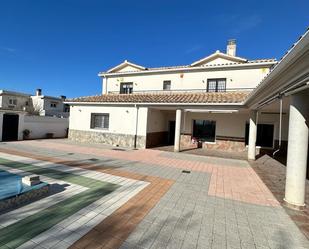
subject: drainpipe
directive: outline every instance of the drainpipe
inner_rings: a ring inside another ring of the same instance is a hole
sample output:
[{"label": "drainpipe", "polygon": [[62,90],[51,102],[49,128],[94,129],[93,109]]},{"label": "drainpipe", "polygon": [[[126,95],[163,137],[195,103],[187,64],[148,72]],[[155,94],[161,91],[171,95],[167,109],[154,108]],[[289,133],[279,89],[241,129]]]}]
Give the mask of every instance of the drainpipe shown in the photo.
[{"label": "drainpipe", "polygon": [[279,125],[279,137],[278,148],[277,150],[273,152],[273,159],[275,155],[275,154],[279,152],[281,148],[282,132],[282,96],[280,96],[280,110]]},{"label": "drainpipe", "polygon": [[136,123],[135,129],[134,144],[134,149],[137,149],[137,139],[138,127],[138,123],[139,107],[136,105],[138,104],[135,104],[136,112],[136,120],[135,125]]}]

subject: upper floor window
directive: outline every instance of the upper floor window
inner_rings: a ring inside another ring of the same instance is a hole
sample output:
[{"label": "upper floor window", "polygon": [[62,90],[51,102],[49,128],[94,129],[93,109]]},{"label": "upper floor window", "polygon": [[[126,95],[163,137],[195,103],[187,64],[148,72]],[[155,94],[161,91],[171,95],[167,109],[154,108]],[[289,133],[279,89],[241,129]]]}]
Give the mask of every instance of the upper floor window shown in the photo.
[{"label": "upper floor window", "polygon": [[109,114],[107,113],[92,113],[91,116],[91,128],[94,129],[108,129],[109,127]]},{"label": "upper floor window", "polygon": [[127,83],[120,83],[120,94],[129,94],[133,92],[133,83],[131,82]]},{"label": "upper floor window", "polygon": [[171,90],[171,81],[169,80],[165,80],[167,81],[163,81],[163,90]]},{"label": "upper floor window", "polygon": [[225,92],[226,90],[226,78],[221,78],[219,79],[208,79],[207,82],[207,92]]},{"label": "upper floor window", "polygon": [[50,107],[52,108],[56,108],[57,107],[57,103],[55,102],[51,102]]},{"label": "upper floor window", "polygon": [[17,99],[9,99],[9,105],[13,105],[16,106],[17,104]]}]

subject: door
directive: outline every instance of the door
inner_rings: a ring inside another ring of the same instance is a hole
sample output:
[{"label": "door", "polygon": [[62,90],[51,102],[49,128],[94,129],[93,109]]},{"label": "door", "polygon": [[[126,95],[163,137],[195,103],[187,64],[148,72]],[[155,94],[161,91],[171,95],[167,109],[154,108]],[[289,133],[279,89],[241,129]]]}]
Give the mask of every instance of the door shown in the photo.
[{"label": "door", "polygon": [[11,141],[18,140],[18,129],[19,115],[15,114],[4,114],[3,117],[2,141]]},{"label": "door", "polygon": [[169,121],[169,130],[168,139],[168,143],[169,145],[173,145],[174,144],[175,136],[175,121]]},{"label": "door", "polygon": [[[256,145],[257,146],[272,148],[273,147],[274,131],[274,125],[270,124],[258,124],[257,128],[257,132]],[[246,123],[245,140],[246,145],[248,145],[249,133],[249,123]]]}]

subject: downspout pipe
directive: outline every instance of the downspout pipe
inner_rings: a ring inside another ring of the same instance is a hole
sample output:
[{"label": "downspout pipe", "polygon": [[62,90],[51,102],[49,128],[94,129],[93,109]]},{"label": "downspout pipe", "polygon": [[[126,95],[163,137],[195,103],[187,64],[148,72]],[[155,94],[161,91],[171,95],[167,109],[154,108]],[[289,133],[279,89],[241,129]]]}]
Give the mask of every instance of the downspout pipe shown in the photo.
[{"label": "downspout pipe", "polygon": [[277,150],[273,152],[273,158],[274,158],[276,154],[280,151],[281,147],[282,135],[282,103],[283,99],[282,101],[282,96],[280,96],[280,109],[279,124],[279,135],[278,148]]},{"label": "downspout pipe", "polygon": [[136,115],[135,128],[134,143],[134,149],[137,149],[137,142],[138,126],[138,121],[139,111],[139,107],[136,103],[135,105],[136,111]]}]

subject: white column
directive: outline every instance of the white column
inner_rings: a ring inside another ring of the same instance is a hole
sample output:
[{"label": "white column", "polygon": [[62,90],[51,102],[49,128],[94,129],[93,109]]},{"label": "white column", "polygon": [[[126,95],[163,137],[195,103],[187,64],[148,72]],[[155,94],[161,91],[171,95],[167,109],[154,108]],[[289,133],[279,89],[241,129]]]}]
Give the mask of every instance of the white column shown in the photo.
[{"label": "white column", "polygon": [[285,197],[284,201],[296,208],[300,208],[305,206],[305,194],[306,174],[307,164],[308,142],[309,131],[308,130],[308,122],[306,125],[306,118],[308,120],[309,109],[308,98],[309,96],[304,94],[291,95],[289,123],[288,146],[286,177]]},{"label": "white column", "polygon": [[108,78],[104,77],[102,79],[102,94],[107,94],[107,79]]},{"label": "white column", "polygon": [[23,136],[24,124],[24,120],[25,114],[23,113],[19,113],[19,117],[18,128],[18,140],[23,140]]},{"label": "white column", "polygon": [[249,129],[249,133],[248,150],[248,159],[251,160],[255,160],[256,152],[256,146],[257,128],[257,121],[256,117],[257,115],[257,111],[252,111],[250,112]]},{"label": "white column", "polygon": [[3,117],[4,113],[2,112],[0,112],[0,143],[2,140],[2,133],[3,121]]},{"label": "white column", "polygon": [[176,116],[175,129],[175,133],[174,150],[175,152],[179,152],[180,150],[180,145],[181,129],[181,121],[182,111],[181,109],[177,109],[176,112]]}]

